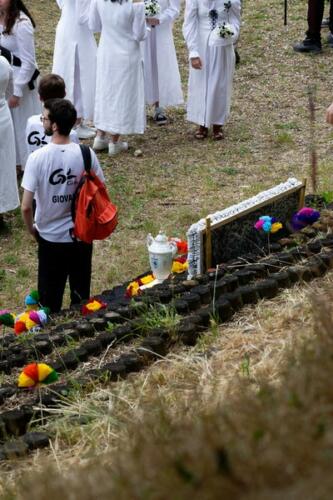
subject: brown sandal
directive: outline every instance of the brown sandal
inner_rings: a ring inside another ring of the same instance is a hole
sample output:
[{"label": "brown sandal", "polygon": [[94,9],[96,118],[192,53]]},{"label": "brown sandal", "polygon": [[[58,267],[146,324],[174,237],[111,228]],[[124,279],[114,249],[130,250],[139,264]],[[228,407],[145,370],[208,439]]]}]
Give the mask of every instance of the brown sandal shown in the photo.
[{"label": "brown sandal", "polygon": [[222,125],[213,125],[213,140],[215,141],[219,141],[224,139],[224,134],[222,129]]},{"label": "brown sandal", "polygon": [[208,128],[203,126],[200,126],[198,130],[195,133],[195,138],[199,140],[203,140],[203,139],[207,138],[208,134]]}]

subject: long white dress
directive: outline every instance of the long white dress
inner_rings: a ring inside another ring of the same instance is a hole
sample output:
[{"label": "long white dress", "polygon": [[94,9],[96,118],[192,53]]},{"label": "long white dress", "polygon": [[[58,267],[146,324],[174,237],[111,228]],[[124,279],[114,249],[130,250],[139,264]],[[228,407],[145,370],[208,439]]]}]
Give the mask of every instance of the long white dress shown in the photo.
[{"label": "long white dress", "polygon": [[66,98],[70,100],[74,105],[78,113],[78,117],[88,120],[93,120],[95,94],[96,60],[97,45],[93,34],[88,25],[88,17],[91,0],[56,0],[61,11],[61,16],[57,26],[56,32],[52,72],[59,75],[64,79],[66,87]]},{"label": "long white dress", "polygon": [[[186,0],[186,5],[183,32],[189,52],[189,58],[200,57],[203,65],[201,70],[193,69],[190,64],[188,89],[187,120],[208,127],[214,124],[219,125],[224,125],[228,118],[230,111],[233,79],[235,64],[234,44],[239,36],[240,22],[240,0],[231,0],[229,10],[225,5],[227,0]],[[212,21],[209,13],[213,10],[217,11],[218,17],[215,24],[220,26],[223,22],[230,23],[233,27],[233,37],[218,40],[214,38]]]},{"label": "long white dress", "polygon": [[125,2],[120,3],[102,0],[93,0],[90,12],[89,23],[90,28],[96,32],[101,30],[101,35],[97,53],[96,95],[94,121],[96,128],[114,134],[143,134],[145,127],[145,109],[143,63],[140,48],[140,43],[146,36],[146,26],[144,6],[143,2],[139,3]]},{"label": "long white dress", "polygon": [[160,24],[154,27],[149,31],[146,39],[143,43],[144,64],[145,86],[145,93],[146,103],[150,105],[159,102],[160,106],[177,106],[183,104],[183,96],[179,71],[175,47],[173,37],[173,25],[180,12],[180,0],[159,0],[160,10],[158,17]]},{"label": "long white dress", "polygon": [[6,99],[6,94],[12,94],[12,68],[4,57],[0,56],[0,214],[15,209],[19,204],[19,200],[16,173],[16,161],[14,131],[11,116]]},{"label": "long white dress", "polygon": [[24,167],[28,156],[25,139],[25,130],[27,119],[32,115],[40,113],[41,109],[41,105],[39,100],[36,80],[34,89],[30,91],[28,84],[36,68],[34,37],[34,29],[30,20],[24,13],[20,12],[20,16],[16,21],[11,34],[7,35],[3,34],[4,27],[0,24],[0,44],[21,59],[21,67],[13,66],[13,76],[14,82],[13,95],[20,97],[20,102],[19,106],[15,108],[11,108],[11,112],[14,126],[16,153],[16,164]]}]

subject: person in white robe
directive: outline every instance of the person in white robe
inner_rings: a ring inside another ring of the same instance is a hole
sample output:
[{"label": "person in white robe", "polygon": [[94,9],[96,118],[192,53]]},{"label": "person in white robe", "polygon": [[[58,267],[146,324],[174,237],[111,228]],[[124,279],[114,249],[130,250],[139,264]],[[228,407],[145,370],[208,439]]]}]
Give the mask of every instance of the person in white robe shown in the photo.
[{"label": "person in white robe", "polygon": [[16,173],[16,158],[14,132],[11,116],[6,99],[8,95],[12,95],[12,69],[8,62],[4,57],[0,56],[0,228],[4,225],[3,214],[19,206],[19,200]]},{"label": "person in white robe", "polygon": [[[25,141],[25,130],[27,119],[32,115],[40,112],[41,108],[36,87],[36,80],[32,81],[33,75],[35,74],[37,67],[35,55],[34,32],[34,23],[29,13],[21,0],[1,0],[0,3],[0,45],[11,52],[11,54],[20,60],[20,66],[13,64],[13,95],[9,96],[8,103],[13,121],[15,137],[16,157],[16,164],[19,171],[24,169],[28,154]],[[10,27],[10,25],[15,15],[15,23]]]},{"label": "person in white robe", "polygon": [[88,139],[95,136],[95,130],[87,126],[84,121],[93,121],[95,94],[96,64],[96,57],[97,45],[92,31],[88,28],[88,17],[91,0],[56,0],[58,5],[61,10],[61,16],[57,26],[56,31],[52,73],[58,74],[64,79],[66,87],[67,97],[74,105],[77,111],[78,118],[76,131],[80,139]]},{"label": "person in white robe", "polygon": [[[235,62],[234,43],[238,40],[240,25],[240,0],[186,0],[185,15],[183,32],[189,52],[190,66],[188,88],[187,120],[200,125],[194,136],[198,139],[205,139],[208,135],[208,128],[213,125],[213,139],[218,140],[223,138],[222,127],[229,118]],[[229,28],[227,33],[221,29],[224,25]],[[222,32],[224,36],[217,34]]]},{"label": "person in white robe", "polygon": [[[109,149],[109,155],[115,155],[128,148],[127,142],[120,141],[120,135],[137,134],[143,134],[145,129],[145,106],[143,64],[140,47],[140,42],[146,38],[146,30],[145,9],[143,1],[129,0],[93,0],[89,18],[89,25],[92,30],[101,33],[97,54],[96,94],[94,120],[97,132],[93,147],[97,150]],[[110,134],[111,140],[107,139]]]},{"label": "person in white robe", "polygon": [[145,85],[145,96],[147,105],[155,105],[154,121],[160,126],[166,123],[167,119],[164,108],[171,106],[179,106],[183,104],[183,96],[180,76],[173,36],[173,28],[174,22],[179,15],[180,9],[180,0],[158,0],[160,11],[156,17],[147,17],[147,23],[150,27],[146,39],[143,43]]}]

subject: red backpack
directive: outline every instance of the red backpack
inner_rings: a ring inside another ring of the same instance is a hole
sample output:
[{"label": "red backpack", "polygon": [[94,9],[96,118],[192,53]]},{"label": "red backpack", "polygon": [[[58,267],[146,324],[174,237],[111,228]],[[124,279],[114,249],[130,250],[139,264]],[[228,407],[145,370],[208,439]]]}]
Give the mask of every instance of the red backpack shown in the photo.
[{"label": "red backpack", "polygon": [[85,172],[81,178],[72,200],[72,215],[74,226],[72,232],[72,236],[86,243],[92,243],[93,240],[102,240],[108,237],[115,229],[118,223],[117,212],[117,208],[110,200],[105,185],[91,169],[91,159],[90,148],[85,145],[80,145],[81,150],[84,162]]}]

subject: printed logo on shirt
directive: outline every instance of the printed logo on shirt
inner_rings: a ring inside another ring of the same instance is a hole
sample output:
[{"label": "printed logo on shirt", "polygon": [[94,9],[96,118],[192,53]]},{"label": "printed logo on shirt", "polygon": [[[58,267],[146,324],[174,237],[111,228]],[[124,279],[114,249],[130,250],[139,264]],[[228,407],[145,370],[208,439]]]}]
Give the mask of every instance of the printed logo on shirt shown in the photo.
[{"label": "printed logo on shirt", "polygon": [[29,145],[33,145],[39,147],[43,146],[48,144],[48,143],[45,139],[45,135],[43,135],[40,139],[40,135],[39,131],[32,131],[28,136],[27,140]]},{"label": "printed logo on shirt", "polygon": [[52,196],[52,202],[55,203],[62,203],[71,202],[73,198],[73,195],[71,194],[68,194],[64,195],[56,195]]},{"label": "printed logo on shirt", "polygon": [[67,185],[71,185],[76,183],[76,175],[72,174],[71,173],[71,168],[69,168],[66,174],[64,172],[62,168],[58,169],[57,169],[53,172],[52,173],[49,178],[49,183],[52,185],[64,184],[67,183]]}]

